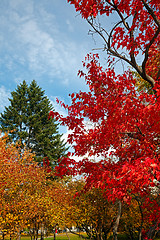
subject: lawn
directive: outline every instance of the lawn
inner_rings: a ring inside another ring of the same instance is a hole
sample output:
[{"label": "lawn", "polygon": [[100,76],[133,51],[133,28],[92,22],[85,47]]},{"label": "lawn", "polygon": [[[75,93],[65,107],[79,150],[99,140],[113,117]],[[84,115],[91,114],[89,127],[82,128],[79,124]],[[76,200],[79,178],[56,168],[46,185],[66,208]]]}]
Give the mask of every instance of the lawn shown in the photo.
[{"label": "lawn", "polygon": [[[68,233],[69,239],[65,233],[61,234],[57,234],[56,236],[56,240],[70,240],[68,239],[73,240],[83,240],[83,238],[81,238],[78,236],[74,234]],[[123,234],[119,234],[118,239],[119,240],[126,240],[129,238],[126,238]],[[47,240],[53,240],[53,237],[49,237],[47,238],[45,239]],[[81,234],[87,238],[87,235],[84,233]],[[108,240],[112,240],[113,239],[111,235]],[[160,238],[156,238],[155,240],[160,240]],[[30,240],[28,239],[27,239],[25,240]]]},{"label": "lawn", "polygon": [[[82,238],[77,235],[70,233],[61,233],[56,235],[56,240],[82,240],[85,238]],[[120,234],[118,237],[118,240],[127,240],[127,239],[124,235]],[[32,239],[28,236],[23,236],[22,235],[21,240],[30,240]],[[54,236],[48,236],[50,237],[45,237],[44,240],[54,240]],[[87,240],[87,235],[85,233],[80,233],[85,237],[86,237]],[[108,240],[112,240],[113,239],[111,235],[108,239]],[[160,238],[156,238],[155,240],[160,240]],[[9,238],[5,238],[5,240],[9,240]],[[40,237],[37,239],[40,240]],[[68,234],[68,238],[67,236]],[[1,237],[0,239],[2,239]]]},{"label": "lawn", "polygon": [[[56,235],[56,240],[70,240],[68,239],[73,240],[81,240],[81,238],[77,235],[71,233],[67,233],[67,234],[66,236],[66,233],[61,233]],[[30,236],[23,236],[22,234],[21,239],[22,240],[31,240]],[[54,238],[54,236],[50,236],[48,237],[44,237],[44,240],[53,240]],[[85,236],[87,239],[87,235],[84,233],[82,233],[84,237]],[[9,240],[9,237],[5,237],[5,240]],[[0,240],[2,239],[2,238],[0,235]],[[38,239],[39,240],[40,240],[40,235]],[[68,238],[67,236],[68,235]]]}]

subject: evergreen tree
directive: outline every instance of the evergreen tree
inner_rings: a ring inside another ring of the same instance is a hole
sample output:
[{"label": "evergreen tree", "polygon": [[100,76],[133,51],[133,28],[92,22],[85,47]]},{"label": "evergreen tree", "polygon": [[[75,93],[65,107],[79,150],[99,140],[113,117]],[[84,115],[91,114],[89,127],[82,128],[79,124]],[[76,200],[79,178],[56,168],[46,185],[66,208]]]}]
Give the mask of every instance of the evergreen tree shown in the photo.
[{"label": "evergreen tree", "polygon": [[28,87],[25,81],[17,87],[17,89],[11,93],[12,97],[8,100],[10,100],[10,107],[5,107],[5,111],[1,114],[0,121],[0,127],[3,132],[9,131],[9,135],[12,141],[21,141],[22,145],[32,150],[36,155],[36,160],[42,163],[42,159],[46,157],[54,164],[56,163],[57,159],[64,155],[67,149],[65,143],[61,140],[61,136],[58,132],[58,125],[54,119],[48,119],[49,112],[54,110],[48,98],[44,95],[45,93],[37,84],[34,79]]}]

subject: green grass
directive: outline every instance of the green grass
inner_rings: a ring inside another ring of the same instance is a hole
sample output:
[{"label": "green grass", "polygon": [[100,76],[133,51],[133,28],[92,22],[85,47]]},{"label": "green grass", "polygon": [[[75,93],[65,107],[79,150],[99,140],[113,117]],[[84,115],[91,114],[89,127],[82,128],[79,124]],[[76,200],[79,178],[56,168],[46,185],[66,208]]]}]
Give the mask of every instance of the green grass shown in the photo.
[{"label": "green grass", "polygon": [[[68,234],[66,235],[66,233],[65,233],[60,233],[56,235],[56,240],[69,240],[67,236],[69,236],[70,240],[81,240],[81,238],[77,235],[71,233],[67,233]],[[127,240],[127,237],[123,234],[119,234],[118,236],[118,240]],[[21,240],[31,240],[30,236],[23,236],[22,235]],[[54,235],[53,237],[52,235],[48,237],[44,237],[44,240],[52,240],[54,239]],[[86,234],[82,232],[81,234],[86,237],[87,240],[87,236]],[[112,240],[113,239],[111,235],[108,240]],[[155,240],[160,240],[160,238],[156,238]],[[9,240],[9,238],[5,238],[5,240]],[[39,238],[40,240],[40,235]],[[1,237],[0,239],[2,239]]]},{"label": "green grass", "polygon": [[[67,236],[69,236],[70,240],[81,240],[81,238],[77,235],[71,233],[67,233],[68,234],[66,235],[66,233],[65,233],[60,233],[56,235],[56,240],[69,240]],[[29,236],[23,236],[22,234],[21,239],[22,240],[31,240],[31,237]],[[52,240],[54,239],[54,235],[53,237],[52,235],[48,237],[44,237],[44,240]],[[85,233],[81,233],[81,234],[87,238],[87,235]],[[5,237],[5,240],[9,240],[9,237]],[[40,236],[37,238],[40,240]],[[1,240],[2,240],[1,236],[0,239]],[[14,240],[16,239],[11,238]]]},{"label": "green grass", "polygon": [[[80,240],[81,238],[77,235],[70,233],[65,234],[67,233],[61,233],[56,235],[56,240],[68,240],[67,234],[69,236],[70,240]],[[53,237],[49,237],[45,240],[53,240]],[[85,236],[87,239],[87,235],[85,233],[81,233],[81,235]]]},{"label": "green grass", "polygon": [[[66,233],[61,233],[56,235],[56,240],[68,240],[68,238],[66,234]],[[71,233],[67,233],[69,237],[70,239],[71,240],[81,240],[81,238],[80,237],[76,235]],[[128,238],[123,234],[119,234],[118,236],[118,240],[127,240]],[[54,239],[53,236],[49,236],[51,237],[45,237],[44,240],[52,240]],[[30,237],[22,237],[21,240],[30,240]],[[85,233],[81,233],[82,235],[86,237],[87,240],[87,235]],[[112,240],[113,239],[111,235],[108,240]],[[160,240],[160,238],[156,238],[155,240]]]},{"label": "green grass", "polygon": [[[68,240],[68,238],[66,234],[64,233],[62,234],[60,234],[56,235],[56,240]],[[74,234],[68,233],[68,235],[70,239],[71,240],[79,240],[82,239],[78,236]],[[118,240],[128,240],[128,239],[125,234],[119,234],[118,236]],[[53,237],[49,237],[47,238],[45,239],[47,240],[53,240]],[[86,234],[82,232],[81,234],[87,238],[87,235]],[[108,240],[112,240],[113,238],[111,235]],[[160,238],[156,238],[155,240],[160,240]],[[29,239],[25,239],[23,240],[27,240]]]}]

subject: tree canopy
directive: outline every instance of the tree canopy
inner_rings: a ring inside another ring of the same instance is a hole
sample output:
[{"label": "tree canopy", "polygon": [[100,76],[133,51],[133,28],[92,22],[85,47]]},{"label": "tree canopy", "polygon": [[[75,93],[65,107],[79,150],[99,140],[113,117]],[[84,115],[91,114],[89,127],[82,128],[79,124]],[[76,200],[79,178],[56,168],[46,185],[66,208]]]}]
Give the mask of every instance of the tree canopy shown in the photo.
[{"label": "tree canopy", "polygon": [[[69,106],[61,102],[61,105],[68,110],[68,114],[65,118],[58,113],[50,112],[50,116],[56,118],[62,124],[68,126],[71,133],[68,137],[68,142],[73,145],[75,151],[66,158],[60,159],[60,164],[57,168],[59,175],[70,174],[83,174],[86,178],[85,191],[95,187],[103,190],[108,201],[119,201],[119,211],[113,229],[114,239],[117,240],[117,231],[121,214],[121,204],[126,204],[130,205],[131,201],[135,201],[140,211],[140,218],[138,234],[138,239],[150,239],[154,236],[149,233],[152,231],[144,231],[144,221],[147,219],[151,224],[151,229],[158,229],[160,223],[159,219],[160,211],[159,197],[160,187],[160,153],[159,149],[160,139],[160,83],[159,56],[160,28],[159,1],[131,0],[127,1],[121,0],[68,0],[69,3],[73,4],[82,17],[87,20],[92,28],[92,34],[97,34],[104,40],[104,49],[107,54],[107,68],[100,65],[98,54],[88,54],[83,63],[84,70],[78,72],[79,76],[84,78],[89,87],[89,91],[76,93],[71,94],[71,105]],[[138,92],[136,86],[136,82],[130,70],[125,71],[121,74],[117,74],[114,67],[116,58],[122,60],[132,67],[141,77],[145,81],[150,84],[153,91],[152,95],[145,91]],[[112,14],[117,14],[119,20],[110,30],[102,26]],[[82,160],[78,162],[74,160],[74,156],[80,156]],[[88,120],[91,127],[85,126]],[[101,23],[100,14],[104,17]],[[93,162],[92,159],[98,159]]]},{"label": "tree canopy", "polygon": [[52,230],[52,232],[55,225],[63,226],[66,218],[66,209],[70,208],[69,203],[70,195],[62,183],[57,180],[50,179],[51,174],[53,176],[53,172],[48,173],[45,168],[41,166],[36,162],[34,160],[34,155],[31,151],[26,149],[22,152],[21,146],[17,143],[8,143],[8,136],[4,134],[0,136],[0,214],[0,225],[1,233],[4,239],[10,235],[10,239],[14,238],[22,232],[25,228],[27,230],[32,239],[38,239],[38,230],[41,230],[43,235],[44,230]]},{"label": "tree canopy", "polygon": [[17,89],[11,93],[10,103],[9,107],[5,107],[5,111],[1,114],[0,121],[0,127],[3,132],[9,131],[9,135],[12,141],[16,142],[18,140],[27,148],[32,150],[36,155],[36,159],[41,162],[43,158],[47,158],[54,163],[58,160],[57,159],[64,155],[66,151],[66,147],[64,142],[62,141],[61,136],[58,131],[58,123],[53,119],[48,119],[49,112],[52,110],[54,111],[53,107],[50,102],[45,93],[37,84],[34,79],[28,87],[26,81],[17,86]]}]

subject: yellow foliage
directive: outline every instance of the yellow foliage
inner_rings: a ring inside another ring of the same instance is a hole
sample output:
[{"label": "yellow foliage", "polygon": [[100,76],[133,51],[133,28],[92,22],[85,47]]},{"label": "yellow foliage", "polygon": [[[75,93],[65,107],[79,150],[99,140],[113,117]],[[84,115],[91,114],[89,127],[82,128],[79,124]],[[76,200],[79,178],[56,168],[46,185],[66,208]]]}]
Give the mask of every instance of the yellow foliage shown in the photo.
[{"label": "yellow foliage", "polygon": [[1,232],[13,233],[13,230],[18,233],[20,229],[22,229],[25,227],[31,228],[41,226],[39,225],[53,226],[56,224],[62,224],[64,221],[64,215],[65,209],[67,205],[67,199],[66,190],[59,181],[52,181],[47,178],[47,174],[43,168],[33,161],[34,157],[29,150],[22,151],[18,145],[8,143],[8,139],[7,135],[5,135],[0,137],[0,213],[1,211],[0,220]]}]

